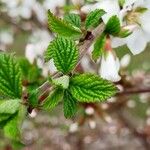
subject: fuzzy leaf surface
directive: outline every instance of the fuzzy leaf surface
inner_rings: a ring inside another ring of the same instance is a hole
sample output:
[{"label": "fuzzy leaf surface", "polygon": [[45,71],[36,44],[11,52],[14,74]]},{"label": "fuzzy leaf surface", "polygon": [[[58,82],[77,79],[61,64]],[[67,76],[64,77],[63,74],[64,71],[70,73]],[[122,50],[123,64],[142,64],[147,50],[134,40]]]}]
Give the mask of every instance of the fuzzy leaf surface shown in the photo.
[{"label": "fuzzy leaf surface", "polygon": [[19,108],[20,102],[20,100],[16,99],[14,100],[4,100],[0,101],[0,114],[13,114],[17,112]]},{"label": "fuzzy leaf surface", "polygon": [[79,15],[77,14],[70,13],[72,14],[68,14],[64,16],[64,20],[68,22],[74,26],[78,27],[79,29],[81,26],[81,19]]},{"label": "fuzzy leaf surface", "polygon": [[13,98],[20,98],[21,96],[22,89],[21,80],[21,72],[19,64],[17,63],[14,56],[10,54],[1,53],[0,56],[0,94],[1,94],[6,97]]},{"label": "fuzzy leaf surface", "polygon": [[53,93],[50,94],[46,99],[46,101],[45,99],[42,105],[42,108],[45,110],[49,111],[58,105],[58,103],[62,100],[63,96],[63,92],[64,93],[62,89],[58,88],[54,90]]},{"label": "fuzzy leaf surface", "polygon": [[116,94],[117,90],[117,89],[114,84],[110,82],[101,78],[97,75],[91,74],[81,74],[73,76],[70,81],[70,85],[69,89],[74,98],[81,102],[102,102],[106,100]]},{"label": "fuzzy leaf surface", "polygon": [[52,42],[53,46],[51,47],[53,47],[52,51],[53,49],[53,53],[52,56],[53,54],[54,63],[57,69],[58,70],[65,74],[66,74],[72,70],[75,66],[77,62],[79,56],[79,52],[77,47],[76,46],[75,42],[69,39],[67,39],[62,37],[58,37]]},{"label": "fuzzy leaf surface", "polygon": [[100,21],[102,20],[100,20],[102,16],[106,13],[104,10],[100,9],[97,9],[89,13],[86,19],[85,24],[85,25],[87,29],[91,27],[95,27],[102,22]]},{"label": "fuzzy leaf surface", "polygon": [[70,38],[75,38],[75,39],[80,37],[81,35],[81,30],[78,28],[74,26],[68,22],[57,17],[53,15],[50,11],[49,9],[48,14],[48,24],[50,29],[54,32],[60,35],[61,36],[67,37]]},{"label": "fuzzy leaf surface", "polygon": [[97,38],[95,43],[94,44],[94,50],[92,52],[92,56],[93,60],[97,60],[101,55],[103,52],[106,40],[106,36],[107,35],[103,34]]},{"label": "fuzzy leaf surface", "polygon": [[64,115],[66,118],[70,118],[74,116],[77,110],[77,101],[72,95],[69,91],[66,90],[64,93],[64,98],[63,96],[64,104]]}]

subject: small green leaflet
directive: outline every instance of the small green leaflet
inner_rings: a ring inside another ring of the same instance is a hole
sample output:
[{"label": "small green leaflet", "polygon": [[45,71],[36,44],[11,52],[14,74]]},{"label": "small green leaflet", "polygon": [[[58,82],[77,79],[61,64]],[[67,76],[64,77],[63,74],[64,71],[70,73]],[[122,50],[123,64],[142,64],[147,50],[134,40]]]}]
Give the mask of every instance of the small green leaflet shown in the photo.
[{"label": "small green leaflet", "polygon": [[14,56],[12,55],[7,54],[3,53],[0,53],[0,94],[2,94],[4,96],[12,98],[20,98],[21,96],[22,89],[21,80],[21,71],[19,65],[16,61]]},{"label": "small green leaflet", "polygon": [[64,89],[67,89],[69,85],[69,76],[65,75],[56,79],[53,79],[52,81],[55,85],[60,86]]},{"label": "small green leaflet", "polygon": [[54,63],[57,69],[58,70],[65,74],[69,73],[75,66],[77,62],[79,56],[79,52],[77,47],[76,46],[75,42],[72,40],[61,37],[57,37],[56,39],[55,37],[55,41],[54,39],[51,44],[52,46],[52,56],[54,60]]},{"label": "small green leaflet", "polygon": [[46,99],[43,103],[42,106],[43,109],[49,111],[58,105],[58,103],[62,100],[64,91],[62,90],[64,89],[58,88],[54,90]]},{"label": "small green leaflet", "polygon": [[72,95],[69,91],[66,90],[64,93],[64,98],[63,96],[64,104],[64,115],[66,118],[70,118],[74,116],[77,110],[77,101]]},{"label": "small green leaflet", "polygon": [[119,4],[122,8],[125,3],[125,0],[119,0]]},{"label": "small green leaflet", "polygon": [[89,28],[98,26],[102,21],[100,20],[102,16],[106,13],[104,10],[100,9],[97,9],[89,13],[85,21],[85,23],[86,29],[90,29]]},{"label": "small green leaflet", "polygon": [[81,102],[102,102],[116,94],[117,90],[117,88],[110,82],[99,77],[99,76],[92,74],[79,74],[81,75],[76,75],[70,79],[70,85],[69,89],[74,98]]},{"label": "small green leaflet", "polygon": [[20,100],[19,99],[16,99],[12,100],[1,100],[0,103],[0,114],[13,114],[17,112],[19,108],[20,102]]},{"label": "small green leaflet", "polygon": [[94,44],[94,50],[92,52],[92,57],[94,61],[95,59],[95,61],[100,57],[103,52],[103,51],[105,44],[106,40],[106,36],[104,33],[97,38],[95,43]]},{"label": "small green leaflet", "polygon": [[81,26],[81,19],[79,15],[77,14],[70,13],[72,14],[67,14],[64,16],[64,20],[68,22],[74,26],[78,27],[79,29]]},{"label": "small green leaflet", "polygon": [[118,32],[118,37],[123,38],[127,37],[133,33],[129,30],[127,29],[121,29],[119,33]]},{"label": "small green leaflet", "polygon": [[105,32],[105,33],[110,34],[114,36],[117,36],[119,33],[121,29],[120,22],[119,18],[115,15],[116,16],[112,16],[108,21],[106,25]]},{"label": "small green leaflet", "polygon": [[67,37],[69,38],[73,38],[75,39],[80,38],[80,37],[82,33],[80,29],[74,26],[68,22],[57,17],[53,15],[50,11],[49,9],[48,11],[48,24],[50,29],[54,32],[60,35],[61,36]]},{"label": "small green leaflet", "polygon": [[135,12],[141,13],[145,13],[148,9],[149,8],[141,7],[137,7],[135,10]]}]

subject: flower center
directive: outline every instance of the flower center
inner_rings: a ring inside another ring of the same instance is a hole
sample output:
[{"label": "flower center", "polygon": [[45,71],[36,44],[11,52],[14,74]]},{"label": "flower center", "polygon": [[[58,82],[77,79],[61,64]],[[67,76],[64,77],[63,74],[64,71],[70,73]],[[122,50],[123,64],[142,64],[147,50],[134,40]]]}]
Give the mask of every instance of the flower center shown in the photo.
[{"label": "flower center", "polygon": [[140,18],[142,14],[146,12],[147,10],[147,8],[142,7],[138,7],[132,10],[129,10],[127,14],[124,19],[125,19],[125,20],[127,23],[127,25],[137,25],[141,26]]},{"label": "flower center", "polygon": [[128,12],[128,13],[125,17],[125,19],[128,25],[133,25],[137,24],[140,25],[140,19],[139,18],[141,14],[139,12],[132,11]]}]

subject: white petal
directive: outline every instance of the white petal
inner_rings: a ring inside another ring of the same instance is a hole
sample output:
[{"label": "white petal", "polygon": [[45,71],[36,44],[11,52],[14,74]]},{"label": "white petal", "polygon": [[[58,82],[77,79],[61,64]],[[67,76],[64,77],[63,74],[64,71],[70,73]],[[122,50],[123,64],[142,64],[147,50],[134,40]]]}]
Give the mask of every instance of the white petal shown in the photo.
[{"label": "white petal", "polygon": [[127,45],[128,47],[134,55],[141,53],[146,48],[147,42],[147,41],[144,34],[142,30],[138,28],[138,29],[135,30],[131,35],[126,38]]},{"label": "white petal", "polygon": [[128,54],[127,54],[123,56],[120,61],[121,67],[127,67],[129,64],[131,60],[131,56]]},{"label": "white petal", "polygon": [[112,37],[111,40],[111,44],[112,48],[117,48],[117,47],[125,45],[125,41],[124,38],[122,38]]},{"label": "white petal", "polygon": [[33,63],[36,56],[35,49],[33,44],[28,44],[26,47],[25,51],[25,55],[27,59],[28,59],[31,64]]},{"label": "white petal", "polygon": [[120,65],[119,66],[119,62],[118,57],[116,60],[113,55],[109,50],[107,57],[105,59],[104,56],[102,56],[101,67],[99,71],[100,76],[105,79],[115,82],[119,81],[121,78],[118,73]]},{"label": "white petal", "polygon": [[145,12],[140,18],[140,20],[142,27],[142,28],[146,33],[150,34],[150,19],[149,21],[150,17],[150,11]]}]

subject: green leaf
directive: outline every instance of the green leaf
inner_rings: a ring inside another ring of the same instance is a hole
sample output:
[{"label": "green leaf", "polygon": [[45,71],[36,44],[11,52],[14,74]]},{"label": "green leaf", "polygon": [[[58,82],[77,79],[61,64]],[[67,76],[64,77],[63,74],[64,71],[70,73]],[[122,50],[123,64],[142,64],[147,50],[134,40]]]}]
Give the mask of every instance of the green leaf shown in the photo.
[{"label": "green leaf", "polygon": [[0,122],[7,120],[10,118],[10,114],[0,114]]},{"label": "green leaf", "polygon": [[69,88],[71,93],[78,101],[83,102],[102,102],[114,95],[116,94],[117,90],[117,88],[110,82],[99,77],[99,76],[92,74],[81,74],[79,75],[75,75],[70,81],[70,86]]},{"label": "green leaf", "polygon": [[47,48],[44,54],[44,59],[47,63],[51,58],[52,60],[53,50],[53,41],[51,42],[50,43]]},{"label": "green leaf", "polygon": [[64,98],[63,96],[64,102],[64,115],[66,118],[70,118],[74,116],[77,111],[77,101],[72,95],[69,91],[66,90],[64,93]]},{"label": "green leaf", "polygon": [[27,59],[23,57],[19,58],[18,59],[18,60],[21,70],[23,76],[27,76],[29,69],[31,66],[31,65]]},{"label": "green leaf", "polygon": [[13,114],[17,112],[19,108],[20,102],[20,100],[18,99],[14,99],[16,100],[6,100],[0,101],[0,114]]},{"label": "green leaf", "polygon": [[105,32],[105,33],[110,34],[114,36],[117,36],[119,33],[121,29],[119,18],[115,15],[116,16],[112,16],[109,20],[106,25]]},{"label": "green leaf", "polygon": [[63,75],[65,76],[60,77],[56,79],[53,79],[52,81],[55,85],[60,86],[64,89],[67,89],[69,85],[69,76]]},{"label": "green leaf", "polygon": [[95,61],[100,57],[103,52],[106,40],[106,36],[107,35],[103,34],[101,35],[97,38],[95,43],[94,46],[94,50],[92,52],[92,57],[94,61],[95,59]]},{"label": "green leaf", "polygon": [[88,30],[89,28],[98,26],[102,21],[101,22],[101,18],[106,12],[104,10],[100,9],[97,9],[89,13],[85,21],[85,25]]},{"label": "green leaf", "polygon": [[21,80],[21,72],[19,64],[17,63],[14,56],[12,55],[1,53],[0,56],[0,93],[4,96],[12,98],[21,98],[22,89]]},{"label": "green leaf", "polygon": [[4,127],[4,133],[5,137],[6,137],[13,140],[18,141],[20,140],[20,129],[18,127],[18,117],[16,113],[11,119],[11,120],[8,121]]},{"label": "green leaf", "polygon": [[48,14],[48,24],[50,29],[54,32],[62,36],[70,38],[76,38],[74,39],[79,38],[80,38],[80,37],[82,33],[80,29],[74,26],[68,22],[66,22],[66,21],[59,18],[53,15],[50,11],[49,9]]},{"label": "green leaf", "polygon": [[81,19],[79,15],[77,14],[72,14],[74,13],[70,14],[66,14],[64,17],[64,20],[75,26],[79,28],[81,27]]},{"label": "green leaf", "polygon": [[58,105],[58,103],[62,100],[63,96],[63,92],[64,93],[62,89],[58,88],[54,90],[46,99],[46,101],[45,99],[42,105],[42,108],[45,110],[49,111]]},{"label": "green leaf", "polygon": [[4,128],[4,133],[5,137],[9,138],[10,139],[15,142],[19,142],[20,141],[21,129],[22,124],[26,115],[27,111],[26,107],[24,105],[20,105],[18,112],[17,112],[13,115],[11,117],[7,122],[4,127],[3,130]]},{"label": "green leaf", "polygon": [[72,40],[60,37],[58,37],[53,41],[52,45],[53,43],[53,55],[54,63],[57,69],[58,70],[65,74],[69,73],[75,66],[77,63],[78,58],[79,56],[79,52],[74,41],[72,41]]}]

